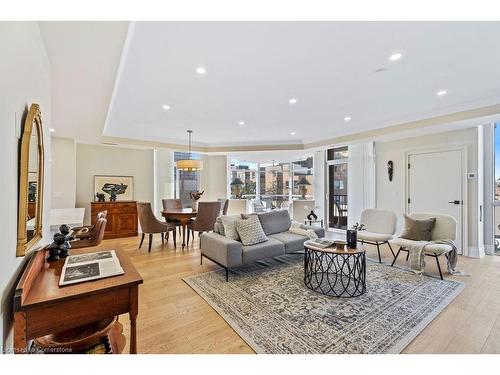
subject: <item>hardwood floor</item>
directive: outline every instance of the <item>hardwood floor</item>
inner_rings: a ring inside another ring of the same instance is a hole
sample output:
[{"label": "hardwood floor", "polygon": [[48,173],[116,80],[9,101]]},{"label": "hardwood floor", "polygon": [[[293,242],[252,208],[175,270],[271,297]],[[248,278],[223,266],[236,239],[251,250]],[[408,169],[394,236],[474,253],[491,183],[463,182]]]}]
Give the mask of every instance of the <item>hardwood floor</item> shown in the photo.
[{"label": "hardwood floor", "polygon": [[[220,268],[206,259],[201,267],[197,235],[194,243],[183,249],[179,246],[174,248],[171,240],[162,246],[160,237],[156,235],[150,254],[145,245],[139,250],[139,237],[126,238],[103,241],[99,248],[106,249],[121,248],[127,252],[144,279],[144,284],[140,286],[139,299],[139,313],[137,323],[138,353],[253,353],[253,351],[211,307],[186,284],[182,281],[183,277]],[[479,259],[460,257],[458,264],[459,269],[471,274],[471,276],[454,276],[444,273],[444,277],[458,280],[466,284],[465,290],[406,347],[403,353],[500,353],[500,257],[488,256]],[[433,259],[427,259],[427,272],[437,275],[437,268]],[[125,335],[129,337],[128,316],[121,316]],[[392,259],[389,249],[382,249],[383,261],[390,263]],[[376,259],[376,249],[369,246],[367,256],[372,259]],[[396,264],[404,265],[404,257],[400,256]],[[445,270],[444,257],[441,264]]]}]

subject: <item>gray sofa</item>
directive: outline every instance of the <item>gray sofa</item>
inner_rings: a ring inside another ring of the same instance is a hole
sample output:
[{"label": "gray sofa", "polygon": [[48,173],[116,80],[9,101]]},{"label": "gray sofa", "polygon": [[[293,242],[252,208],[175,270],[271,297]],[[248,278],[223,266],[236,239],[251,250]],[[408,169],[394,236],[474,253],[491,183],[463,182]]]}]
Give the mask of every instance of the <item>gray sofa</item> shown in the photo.
[{"label": "gray sofa", "polygon": [[[226,269],[226,281],[228,281],[228,273],[230,268],[250,263],[267,258],[302,251],[304,242],[310,238],[294,233],[288,232],[291,224],[291,219],[287,210],[275,210],[270,212],[258,213],[259,220],[268,239],[267,241],[257,244],[249,246],[245,246],[240,242],[224,236],[218,233],[218,227],[216,224],[214,232],[204,233],[200,236],[201,263],[205,257]],[[324,237],[324,229],[316,227],[303,225],[302,227],[308,229],[313,229],[319,237]]]}]

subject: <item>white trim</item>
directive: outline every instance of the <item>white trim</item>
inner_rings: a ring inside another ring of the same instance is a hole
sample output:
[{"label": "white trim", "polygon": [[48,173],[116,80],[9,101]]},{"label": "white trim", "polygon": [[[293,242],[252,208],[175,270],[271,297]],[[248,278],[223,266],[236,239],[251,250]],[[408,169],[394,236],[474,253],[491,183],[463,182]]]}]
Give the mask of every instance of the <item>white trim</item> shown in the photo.
[{"label": "white trim", "polygon": [[463,203],[461,206],[462,232],[461,247],[462,251],[462,255],[469,256],[468,237],[468,190],[467,169],[468,171],[467,162],[467,146],[457,146],[455,147],[437,147],[427,148],[429,147],[412,149],[405,152],[405,166],[406,170],[404,184],[405,182],[404,195],[404,200],[405,214],[409,213],[408,199],[409,195],[409,172],[408,165],[410,156],[415,155],[431,153],[435,153],[455,151],[461,151],[461,170],[462,176],[461,195],[462,195],[461,199]]}]

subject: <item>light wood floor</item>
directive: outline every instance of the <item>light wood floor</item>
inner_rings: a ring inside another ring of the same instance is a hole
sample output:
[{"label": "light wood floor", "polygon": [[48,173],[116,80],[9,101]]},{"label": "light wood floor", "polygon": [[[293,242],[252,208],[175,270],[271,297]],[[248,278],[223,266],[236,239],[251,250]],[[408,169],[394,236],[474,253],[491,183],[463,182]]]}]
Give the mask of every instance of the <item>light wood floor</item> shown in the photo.
[{"label": "light wood floor", "polygon": [[[220,268],[206,259],[201,267],[198,239],[183,250],[180,246],[174,248],[171,241],[163,246],[158,235],[154,240],[151,253],[148,253],[146,244],[138,251],[139,238],[128,238],[103,241],[99,248],[108,249],[119,248],[126,251],[145,280],[139,291],[139,313],[137,325],[138,335],[138,352],[143,353],[253,353],[253,351],[213,309],[186,284],[182,281],[183,277]],[[458,280],[466,284],[465,290],[409,344],[403,353],[500,353],[500,257],[487,256],[480,259],[460,257],[458,268],[472,274],[472,276],[451,276],[445,273],[445,277]],[[428,272],[438,274],[434,259],[428,258],[427,263]],[[383,261],[391,263],[392,257],[389,250],[383,248]],[[128,316],[120,317],[125,329],[124,333],[129,337]],[[369,246],[367,256],[376,259],[376,250]],[[401,254],[397,264],[404,265],[404,258]],[[445,268],[444,258],[441,264]]]}]

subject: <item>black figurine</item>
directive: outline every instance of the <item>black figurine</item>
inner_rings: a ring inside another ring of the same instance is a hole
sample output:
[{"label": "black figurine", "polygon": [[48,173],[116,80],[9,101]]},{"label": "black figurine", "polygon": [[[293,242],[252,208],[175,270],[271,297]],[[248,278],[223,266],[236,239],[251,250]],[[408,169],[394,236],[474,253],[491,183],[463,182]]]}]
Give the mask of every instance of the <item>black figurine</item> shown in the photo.
[{"label": "black figurine", "polygon": [[48,246],[49,254],[48,258],[46,259],[50,262],[51,261],[56,261],[60,259],[61,253],[61,247],[64,246],[65,238],[66,236],[58,232],[54,234],[53,238],[53,242]]},{"label": "black figurine", "polygon": [[103,193],[96,193],[96,195],[98,202],[105,202],[105,194]]},{"label": "black figurine", "polygon": [[69,250],[71,247],[70,241],[74,239],[74,237],[69,235],[69,234],[71,230],[66,224],[64,224],[59,227],[60,234],[64,235],[64,242],[61,247],[61,250],[59,256],[62,257],[67,257],[69,254]]},{"label": "black figurine", "polygon": [[110,201],[112,202],[116,201],[117,197],[116,194],[111,194],[110,197]]}]

